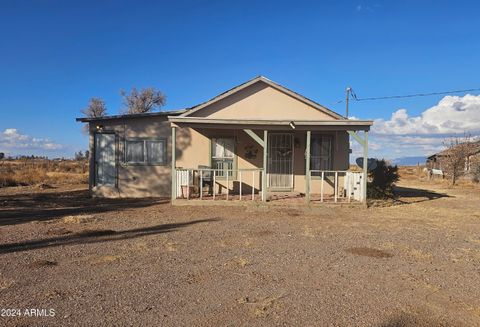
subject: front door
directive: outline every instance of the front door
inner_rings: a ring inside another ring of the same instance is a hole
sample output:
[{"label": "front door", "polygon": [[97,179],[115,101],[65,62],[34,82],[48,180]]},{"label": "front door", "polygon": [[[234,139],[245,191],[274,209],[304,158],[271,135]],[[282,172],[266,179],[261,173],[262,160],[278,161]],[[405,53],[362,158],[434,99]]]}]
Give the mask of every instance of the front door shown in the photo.
[{"label": "front door", "polygon": [[95,186],[116,186],[116,161],[115,150],[116,146],[115,138],[115,134],[99,133],[95,135]]},{"label": "front door", "polygon": [[283,190],[290,191],[293,187],[293,134],[289,133],[271,133],[268,138],[267,173],[268,187],[273,190]]}]

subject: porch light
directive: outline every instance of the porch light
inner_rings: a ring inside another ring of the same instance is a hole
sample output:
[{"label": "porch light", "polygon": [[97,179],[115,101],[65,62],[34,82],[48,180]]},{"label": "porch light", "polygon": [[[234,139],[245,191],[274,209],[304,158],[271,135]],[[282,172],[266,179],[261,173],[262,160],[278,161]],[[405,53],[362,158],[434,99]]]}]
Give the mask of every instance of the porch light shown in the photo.
[{"label": "porch light", "polygon": [[99,131],[101,131],[103,129],[103,125],[96,125],[96,129]]},{"label": "porch light", "polygon": [[289,126],[293,129],[297,128],[296,127],[295,123],[292,121],[289,123]]}]

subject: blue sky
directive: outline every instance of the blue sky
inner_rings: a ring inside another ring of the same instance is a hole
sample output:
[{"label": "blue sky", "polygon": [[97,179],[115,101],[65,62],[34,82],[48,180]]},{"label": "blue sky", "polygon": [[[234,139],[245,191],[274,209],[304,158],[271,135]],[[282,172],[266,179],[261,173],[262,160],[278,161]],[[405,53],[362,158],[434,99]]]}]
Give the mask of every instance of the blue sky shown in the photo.
[{"label": "blue sky", "polygon": [[[93,96],[105,99],[110,114],[118,113],[122,106],[119,90],[151,86],[161,89],[167,96],[166,110],[193,106],[257,75],[263,75],[343,114],[344,104],[333,104],[343,99],[345,86],[352,86],[359,97],[377,96],[480,87],[479,3],[474,1],[172,1],[0,1],[0,150],[12,154],[43,154],[51,156],[72,156],[74,151],[87,149],[87,139],[75,119]],[[472,127],[472,122],[480,124],[480,92],[473,92],[468,98],[458,93],[456,98],[431,97],[352,103],[350,112],[354,117],[378,120],[378,133],[372,130],[372,155],[390,158],[409,155],[423,155],[441,148],[442,140],[452,134],[452,128],[427,129],[433,116],[446,117],[447,123],[456,126],[455,131],[477,133],[480,127]],[[428,118],[421,115],[429,108],[433,108]],[[446,121],[439,121],[437,126],[444,126]]]}]

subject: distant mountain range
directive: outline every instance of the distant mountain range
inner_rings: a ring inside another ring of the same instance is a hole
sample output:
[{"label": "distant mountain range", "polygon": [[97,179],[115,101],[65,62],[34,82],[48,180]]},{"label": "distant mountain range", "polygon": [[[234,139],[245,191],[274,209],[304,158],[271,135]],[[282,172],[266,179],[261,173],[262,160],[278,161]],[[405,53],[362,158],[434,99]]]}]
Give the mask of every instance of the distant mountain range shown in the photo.
[{"label": "distant mountain range", "polygon": [[404,166],[415,166],[418,162],[420,165],[424,165],[426,160],[426,157],[424,156],[412,156],[410,157],[402,157],[391,160],[391,162],[393,165]]}]

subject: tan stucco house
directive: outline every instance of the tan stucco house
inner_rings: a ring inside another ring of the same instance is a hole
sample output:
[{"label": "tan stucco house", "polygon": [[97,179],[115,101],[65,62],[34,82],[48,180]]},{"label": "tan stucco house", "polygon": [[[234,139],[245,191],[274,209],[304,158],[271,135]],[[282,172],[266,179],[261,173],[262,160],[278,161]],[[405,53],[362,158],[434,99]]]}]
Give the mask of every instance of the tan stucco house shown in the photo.
[{"label": "tan stucco house", "polygon": [[348,119],[311,100],[264,77],[260,76],[227,91],[197,106],[183,110],[92,118],[78,118],[77,121],[89,123],[90,139],[90,188],[93,196],[124,197],[171,197],[172,201],[241,200],[268,201],[278,199],[291,199],[311,201],[366,201],[366,165],[362,171],[353,172],[349,170],[350,138],[362,146],[367,158],[368,134],[372,121]]}]

